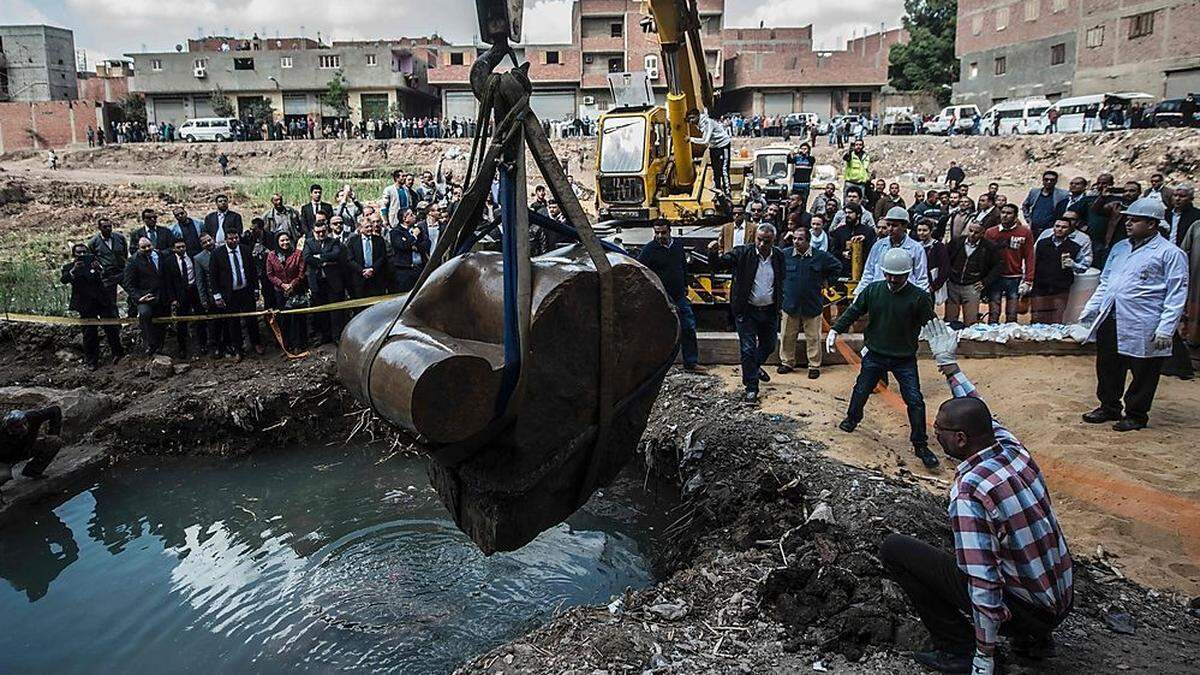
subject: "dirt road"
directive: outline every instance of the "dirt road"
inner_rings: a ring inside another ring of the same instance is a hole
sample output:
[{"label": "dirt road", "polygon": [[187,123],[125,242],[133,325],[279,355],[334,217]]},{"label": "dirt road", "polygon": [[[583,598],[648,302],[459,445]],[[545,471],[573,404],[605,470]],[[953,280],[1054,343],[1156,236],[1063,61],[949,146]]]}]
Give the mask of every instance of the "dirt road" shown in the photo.
[{"label": "dirt road", "polygon": [[[1200,463],[1196,462],[1195,445],[1200,430],[1195,383],[1164,377],[1158,391],[1149,429],[1119,435],[1106,425],[1084,425],[1078,416],[1094,407],[1094,361],[1087,357],[1029,357],[963,362],[963,367],[992,409],[1021,440],[1043,468],[1072,549],[1093,556],[1100,545],[1130,577],[1149,586],[1175,589],[1193,595],[1200,594]],[[773,377],[763,388],[763,411],[789,414],[812,422],[808,434],[827,445],[827,454],[851,464],[894,472],[903,468],[944,482],[926,482],[931,489],[944,492],[954,472],[946,457],[940,470],[927,473],[911,453],[903,405],[896,396],[873,395],[867,406],[865,420],[853,434],[846,434],[835,426],[843,417],[857,369],[851,366],[827,367],[819,380],[808,380],[804,371]],[[949,394],[943,379],[930,362],[921,362],[921,373],[929,420]],[[718,373],[728,387],[741,387],[737,368],[721,367]]]}]

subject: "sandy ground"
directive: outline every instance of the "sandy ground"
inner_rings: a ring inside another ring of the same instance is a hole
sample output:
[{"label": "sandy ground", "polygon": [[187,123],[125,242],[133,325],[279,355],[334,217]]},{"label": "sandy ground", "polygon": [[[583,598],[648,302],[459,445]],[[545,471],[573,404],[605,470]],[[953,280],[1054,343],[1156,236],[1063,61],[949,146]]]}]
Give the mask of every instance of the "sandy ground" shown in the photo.
[{"label": "sandy ground", "polygon": [[[1115,564],[1133,579],[1150,586],[1200,595],[1200,463],[1196,462],[1195,445],[1200,428],[1200,402],[1196,397],[1196,383],[1163,377],[1147,430],[1122,434],[1112,431],[1108,425],[1085,425],[1078,416],[1094,407],[1094,361],[1089,357],[1027,357],[961,363],[996,415],[1020,438],[1043,468],[1072,550],[1094,556],[1098,545],[1115,558]],[[925,482],[932,489],[945,492],[954,472],[947,457],[938,471],[927,472],[911,453],[904,407],[897,394],[876,394],[868,401],[864,421],[852,435],[838,430],[858,368],[835,366],[825,368],[820,380],[808,380],[805,371],[776,375],[763,388],[762,410],[796,416],[812,422],[807,434],[827,445],[827,454],[851,464],[893,472],[904,469],[936,479]],[[922,385],[930,422],[949,391],[931,362],[921,362]],[[736,366],[715,369],[729,388],[740,387],[740,375]]]}]

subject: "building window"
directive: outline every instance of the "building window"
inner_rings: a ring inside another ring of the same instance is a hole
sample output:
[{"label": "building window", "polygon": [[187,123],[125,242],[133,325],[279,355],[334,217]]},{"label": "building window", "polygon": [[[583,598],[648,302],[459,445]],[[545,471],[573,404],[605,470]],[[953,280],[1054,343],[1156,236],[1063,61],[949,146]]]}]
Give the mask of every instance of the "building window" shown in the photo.
[{"label": "building window", "polygon": [[1102,25],[1089,28],[1086,32],[1086,46],[1089,48],[1096,48],[1102,46],[1104,42],[1105,27]]},{"label": "building window", "polygon": [[280,69],[289,69],[293,67],[293,58],[289,56],[280,57]]},{"label": "building window", "polygon": [[613,73],[622,72],[624,69],[623,57],[613,57],[608,59],[608,72]]},{"label": "building window", "polygon": [[1024,8],[1024,16],[1026,21],[1033,21],[1038,18],[1040,10],[1040,0],[1026,0]]},{"label": "building window", "polygon": [[623,37],[623,31],[624,23],[615,22],[610,24],[610,36],[614,38],[619,38]]},{"label": "building window", "polygon": [[1006,57],[1002,57],[995,58],[994,65],[994,74],[997,76],[1003,76],[1006,72]]},{"label": "building window", "polygon": [[1066,10],[1068,5],[1068,0],[1053,0],[1052,9],[1053,13],[1059,13]]},{"label": "building window", "polygon": [[233,60],[234,70],[254,70],[254,58],[236,58]]},{"label": "building window", "polygon": [[978,76],[978,72],[979,70],[977,62],[973,62],[969,64],[968,79],[976,79]]},{"label": "building window", "polygon": [[551,65],[560,63],[560,51],[545,51],[545,63]]},{"label": "building window", "polygon": [[199,69],[206,68],[207,64],[207,58],[198,58],[194,60],[194,68]]},{"label": "building window", "polygon": [[971,29],[972,35],[977,36],[981,34],[984,22],[984,16],[981,14],[976,14],[972,19]]},{"label": "building window", "polygon": [[1061,43],[1052,46],[1050,52],[1050,65],[1059,65],[1065,63],[1065,43]]},{"label": "building window", "polygon": [[1150,35],[1154,32],[1154,12],[1147,12],[1129,17],[1129,38],[1133,39]]},{"label": "building window", "polygon": [[154,71],[162,71],[162,63],[161,59],[151,59],[151,69]]},{"label": "building window", "polygon": [[464,54],[461,52],[450,52],[450,65],[455,66],[460,66],[464,65]]},{"label": "building window", "polygon": [[319,58],[319,68],[324,69],[333,69],[341,67],[340,59],[340,55],[321,55]]},{"label": "building window", "polygon": [[365,57],[366,66],[371,67],[377,66],[377,54],[366,54]]},{"label": "building window", "polygon": [[849,112],[857,114],[870,114],[872,107],[872,92],[856,92],[852,91],[848,93],[848,106]]},{"label": "building window", "polygon": [[996,29],[999,30],[1003,30],[1007,28],[1009,21],[1009,7],[1002,7],[997,9],[995,13]]}]

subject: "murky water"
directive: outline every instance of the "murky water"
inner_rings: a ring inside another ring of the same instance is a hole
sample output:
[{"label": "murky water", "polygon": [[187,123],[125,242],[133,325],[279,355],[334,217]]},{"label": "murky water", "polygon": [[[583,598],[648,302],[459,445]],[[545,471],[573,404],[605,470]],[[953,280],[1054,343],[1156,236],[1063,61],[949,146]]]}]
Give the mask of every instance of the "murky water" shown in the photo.
[{"label": "murky water", "polygon": [[547,619],[559,606],[603,602],[627,586],[640,587],[652,582],[644,552],[656,518],[639,486],[624,489],[619,497],[594,499],[584,510],[519,551],[485,558],[452,523],[426,482],[423,459],[394,456],[383,461],[377,450],[320,448],[237,460],[137,460],[120,465],[54,510],[30,511],[0,534],[0,614],[0,672],[281,672],[342,670],[445,674],[467,659]]}]

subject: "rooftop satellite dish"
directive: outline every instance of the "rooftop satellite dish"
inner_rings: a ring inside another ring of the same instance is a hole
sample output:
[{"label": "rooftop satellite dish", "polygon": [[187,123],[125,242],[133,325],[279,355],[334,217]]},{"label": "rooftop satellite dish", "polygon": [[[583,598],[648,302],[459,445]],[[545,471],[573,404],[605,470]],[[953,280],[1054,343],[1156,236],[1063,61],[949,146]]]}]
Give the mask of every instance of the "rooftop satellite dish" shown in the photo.
[{"label": "rooftop satellite dish", "polygon": [[182,52],[183,50],[183,45],[181,44],[177,44],[176,43],[175,48],[177,52]]}]

